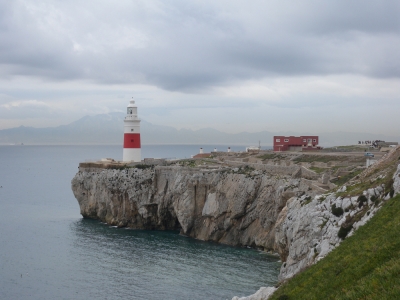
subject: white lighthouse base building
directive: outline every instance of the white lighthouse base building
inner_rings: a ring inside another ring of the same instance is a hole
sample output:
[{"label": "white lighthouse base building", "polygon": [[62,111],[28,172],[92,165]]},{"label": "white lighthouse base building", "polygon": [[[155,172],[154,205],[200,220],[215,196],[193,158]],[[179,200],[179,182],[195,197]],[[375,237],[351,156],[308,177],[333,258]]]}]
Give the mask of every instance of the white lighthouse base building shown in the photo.
[{"label": "white lighthouse base building", "polygon": [[126,162],[132,161],[133,162],[140,162],[141,160],[141,149],[130,149],[124,148],[123,151],[123,161]]}]

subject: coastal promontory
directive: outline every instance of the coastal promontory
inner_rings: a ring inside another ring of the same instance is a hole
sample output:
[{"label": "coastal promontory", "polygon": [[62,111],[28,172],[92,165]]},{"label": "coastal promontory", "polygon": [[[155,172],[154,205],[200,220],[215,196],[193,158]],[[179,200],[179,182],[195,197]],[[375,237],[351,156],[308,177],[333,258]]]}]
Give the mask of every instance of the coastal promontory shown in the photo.
[{"label": "coastal promontory", "polygon": [[386,154],[382,154],[374,165],[366,167],[364,154],[329,153],[311,154],[293,153],[281,154],[268,151],[254,154],[220,153],[208,158],[171,161],[151,160],[130,165],[108,160],[80,164],[79,171],[72,180],[72,190],[79,203],[82,217],[100,220],[114,226],[153,230],[180,230],[181,234],[197,239],[237,246],[248,246],[278,253],[283,261],[279,277],[281,283],[323,258],[356,230],[372,218],[384,203],[400,191],[397,164],[400,151],[398,147]]}]

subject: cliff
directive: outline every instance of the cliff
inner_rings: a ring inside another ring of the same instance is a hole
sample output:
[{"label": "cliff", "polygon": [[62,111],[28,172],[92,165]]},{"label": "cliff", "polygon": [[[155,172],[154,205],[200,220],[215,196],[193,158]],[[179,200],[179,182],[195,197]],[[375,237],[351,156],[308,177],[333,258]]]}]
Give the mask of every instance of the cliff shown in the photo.
[{"label": "cliff", "polygon": [[99,220],[115,226],[142,229],[157,229],[161,230],[180,229],[182,234],[198,239],[233,245],[243,245],[274,249],[275,224],[279,214],[289,198],[295,196],[312,197],[317,193],[310,186],[309,180],[285,175],[271,175],[265,171],[248,168],[230,168],[210,170],[178,166],[151,166],[144,168],[128,167],[122,170],[99,168],[81,165],[80,170],[72,180],[72,190],[79,203],[82,216]]}]

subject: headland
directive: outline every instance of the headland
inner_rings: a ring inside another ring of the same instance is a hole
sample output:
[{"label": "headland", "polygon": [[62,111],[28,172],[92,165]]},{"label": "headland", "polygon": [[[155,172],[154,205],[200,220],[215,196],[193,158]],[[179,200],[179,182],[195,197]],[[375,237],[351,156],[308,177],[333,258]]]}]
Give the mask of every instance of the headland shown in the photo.
[{"label": "headland", "polygon": [[206,157],[171,161],[159,159],[146,159],[139,163],[116,162],[110,159],[96,162],[80,163],[78,172],[72,181],[72,190],[79,203],[82,216],[100,220],[112,225],[139,229],[180,230],[181,234],[197,239],[237,246],[248,246],[278,253],[283,261],[278,281],[283,282],[323,258],[357,229],[371,219],[384,203],[400,191],[400,183],[397,166],[400,148],[396,147],[387,153],[375,152],[373,165],[363,151],[347,151],[336,149],[314,153],[261,151],[248,153],[216,152]]}]

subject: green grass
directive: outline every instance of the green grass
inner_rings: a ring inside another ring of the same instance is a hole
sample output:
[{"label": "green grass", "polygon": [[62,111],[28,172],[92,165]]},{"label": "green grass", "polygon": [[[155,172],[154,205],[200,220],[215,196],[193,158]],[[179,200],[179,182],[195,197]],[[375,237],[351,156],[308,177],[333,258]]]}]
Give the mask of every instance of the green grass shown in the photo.
[{"label": "green grass", "polygon": [[353,151],[361,152],[367,150],[368,148],[368,146],[364,145],[350,145],[346,146],[340,146],[334,147],[324,148],[324,151],[330,152],[331,151],[336,151],[340,150],[352,152]]},{"label": "green grass", "polygon": [[281,299],[284,294],[290,299],[400,299],[400,194],[386,203],[382,208],[367,224],[356,231],[354,235],[343,241],[341,245],[331,252],[327,257],[282,285],[270,299]]},{"label": "green grass", "polygon": [[319,174],[324,172],[330,169],[328,168],[324,168],[314,167],[310,167],[309,169]]},{"label": "green grass", "polygon": [[270,159],[274,159],[276,155],[273,153],[269,154],[264,154],[256,157],[261,159],[263,160]]},{"label": "green grass", "polygon": [[303,154],[293,159],[293,161],[298,162],[310,162],[308,163],[317,162],[322,162],[327,163],[333,161],[346,161],[350,159],[346,156],[341,156],[321,155],[305,155]]},{"label": "green grass", "polygon": [[335,183],[338,186],[340,186],[344,184],[348,181],[353,178],[359,174],[364,170],[361,169],[357,169],[345,175],[340,177]]},{"label": "green grass", "polygon": [[256,157],[259,158],[264,161],[268,159],[268,160],[271,159],[284,159],[285,157],[275,153],[268,153],[266,154],[261,155]]},{"label": "green grass", "polygon": [[[384,184],[386,188],[386,192],[389,192],[391,187],[393,183],[393,179],[392,178],[395,171],[395,168],[391,168],[388,172],[384,178],[380,178],[373,181],[369,178],[362,181],[356,184],[346,186],[347,188],[345,192],[342,192],[336,193],[337,196],[348,197],[354,196],[362,194],[363,191],[368,189],[372,187],[375,187],[379,185]],[[340,186],[336,180],[335,185],[336,183],[339,187]]]}]

